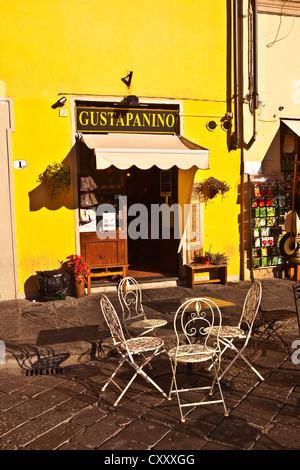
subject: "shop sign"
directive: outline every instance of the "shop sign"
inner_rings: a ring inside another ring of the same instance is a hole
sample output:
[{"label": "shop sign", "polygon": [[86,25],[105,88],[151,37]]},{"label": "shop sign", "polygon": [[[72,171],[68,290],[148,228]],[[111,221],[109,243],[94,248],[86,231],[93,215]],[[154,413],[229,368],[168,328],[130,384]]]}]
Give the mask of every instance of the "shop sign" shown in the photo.
[{"label": "shop sign", "polygon": [[77,132],[87,132],[89,133],[96,132],[143,133],[151,133],[172,134],[178,132],[178,123],[179,115],[177,110],[156,110],[129,108],[116,108],[78,107],[76,110],[76,128]]}]

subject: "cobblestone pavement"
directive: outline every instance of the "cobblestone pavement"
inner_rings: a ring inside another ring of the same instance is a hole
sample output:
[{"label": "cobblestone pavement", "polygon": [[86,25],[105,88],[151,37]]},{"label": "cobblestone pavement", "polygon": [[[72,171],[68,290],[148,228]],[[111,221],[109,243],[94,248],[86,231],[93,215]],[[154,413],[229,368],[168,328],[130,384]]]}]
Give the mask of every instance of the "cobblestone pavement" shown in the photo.
[{"label": "cobblestone pavement", "polygon": [[[117,395],[113,385],[104,393],[100,393],[100,387],[116,362],[115,358],[96,361],[91,364],[76,364],[68,366],[62,373],[27,376],[1,371],[0,376],[0,450],[30,449],[35,450],[88,450],[93,449],[106,450],[147,450],[158,451],[165,450],[180,451],[185,450],[300,449],[300,407],[299,366],[294,365],[284,352],[267,348],[265,356],[258,356],[254,363],[267,379],[262,383],[246,368],[235,367],[235,374],[224,380],[223,389],[226,403],[229,409],[229,417],[224,418],[221,405],[215,405],[192,408],[188,415],[185,423],[180,423],[176,399],[168,401],[140,379],[136,381],[116,409],[112,404]],[[155,369],[160,371],[157,381],[166,391],[169,387],[170,375],[168,360],[162,357],[156,361]],[[120,374],[120,382],[124,381],[127,374]]]},{"label": "cobblestone pavement", "polygon": [[[105,392],[101,392],[101,386],[117,364],[117,357],[98,350],[89,358],[84,354],[62,367],[37,370],[10,366],[0,366],[0,450],[101,450],[106,452],[147,450],[153,454],[165,451],[195,453],[200,450],[290,450],[300,449],[300,403],[299,368],[297,350],[291,356],[270,338],[265,344],[260,339],[251,342],[246,354],[266,380],[263,382],[239,359],[223,379],[223,391],[230,417],[224,417],[221,404],[189,408],[185,423],[180,422],[176,399],[167,400],[141,378],[136,379],[118,406],[112,407],[119,392],[114,385],[109,385]],[[170,385],[170,366],[168,358],[162,355],[153,362],[153,368],[148,371],[167,393]],[[237,287],[216,290],[219,298],[224,292],[227,298],[243,299],[249,285],[243,285],[239,291]],[[268,305],[278,304],[278,296],[285,299],[283,286],[272,283]],[[300,337],[294,322],[284,329],[285,338],[290,345]],[[123,384],[133,373],[125,367],[118,377],[118,383]],[[184,368],[181,376],[193,380],[202,378],[195,374],[189,376]],[[96,300],[92,297],[86,301],[92,303]],[[224,360],[224,366],[229,359],[228,355]]]}]

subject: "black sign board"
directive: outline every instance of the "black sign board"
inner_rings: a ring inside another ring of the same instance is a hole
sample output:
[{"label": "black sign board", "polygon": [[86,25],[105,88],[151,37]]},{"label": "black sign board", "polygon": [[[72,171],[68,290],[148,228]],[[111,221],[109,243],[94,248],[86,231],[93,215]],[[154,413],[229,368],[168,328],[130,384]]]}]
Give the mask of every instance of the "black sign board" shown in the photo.
[{"label": "black sign board", "polygon": [[77,132],[97,133],[101,132],[136,133],[150,133],[173,134],[178,132],[178,123],[179,115],[177,110],[166,110],[134,108],[80,107],[76,107],[76,128]]}]

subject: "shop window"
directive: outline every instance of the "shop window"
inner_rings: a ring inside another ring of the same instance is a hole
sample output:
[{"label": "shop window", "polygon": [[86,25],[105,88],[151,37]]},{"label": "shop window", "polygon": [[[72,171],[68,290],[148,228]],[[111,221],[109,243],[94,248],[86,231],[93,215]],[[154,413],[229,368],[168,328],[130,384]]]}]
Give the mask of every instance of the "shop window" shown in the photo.
[{"label": "shop window", "polygon": [[197,191],[198,183],[194,183],[191,198],[191,203],[189,215],[187,223],[186,232],[186,263],[188,264],[194,262],[195,256],[203,255],[203,206],[199,200],[199,196]]},{"label": "shop window", "polygon": [[[252,232],[252,259],[254,268],[266,268],[266,267],[282,265],[284,261],[279,249],[281,239],[285,234],[285,221],[292,208],[293,195],[292,188],[292,182],[294,177],[296,145],[298,140],[298,149],[299,147],[299,138],[284,125],[281,125],[281,174],[277,177],[269,177],[259,176],[251,177],[251,210]],[[295,200],[295,211],[299,210],[296,204],[296,197]]]},{"label": "shop window", "polygon": [[253,177],[251,183],[251,205],[252,227],[252,259],[254,268],[265,268],[282,264],[283,260],[279,250],[279,246],[283,233],[285,216],[291,205],[290,196],[290,181],[286,181],[284,177],[276,178]]}]

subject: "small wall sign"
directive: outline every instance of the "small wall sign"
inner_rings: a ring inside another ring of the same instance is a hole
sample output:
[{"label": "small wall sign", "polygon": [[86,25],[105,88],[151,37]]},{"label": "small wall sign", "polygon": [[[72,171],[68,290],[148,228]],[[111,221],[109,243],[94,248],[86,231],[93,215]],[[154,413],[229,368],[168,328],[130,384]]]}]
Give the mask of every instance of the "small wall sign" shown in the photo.
[{"label": "small wall sign", "polygon": [[14,160],[14,169],[23,169],[27,168],[27,161],[25,160]]}]

